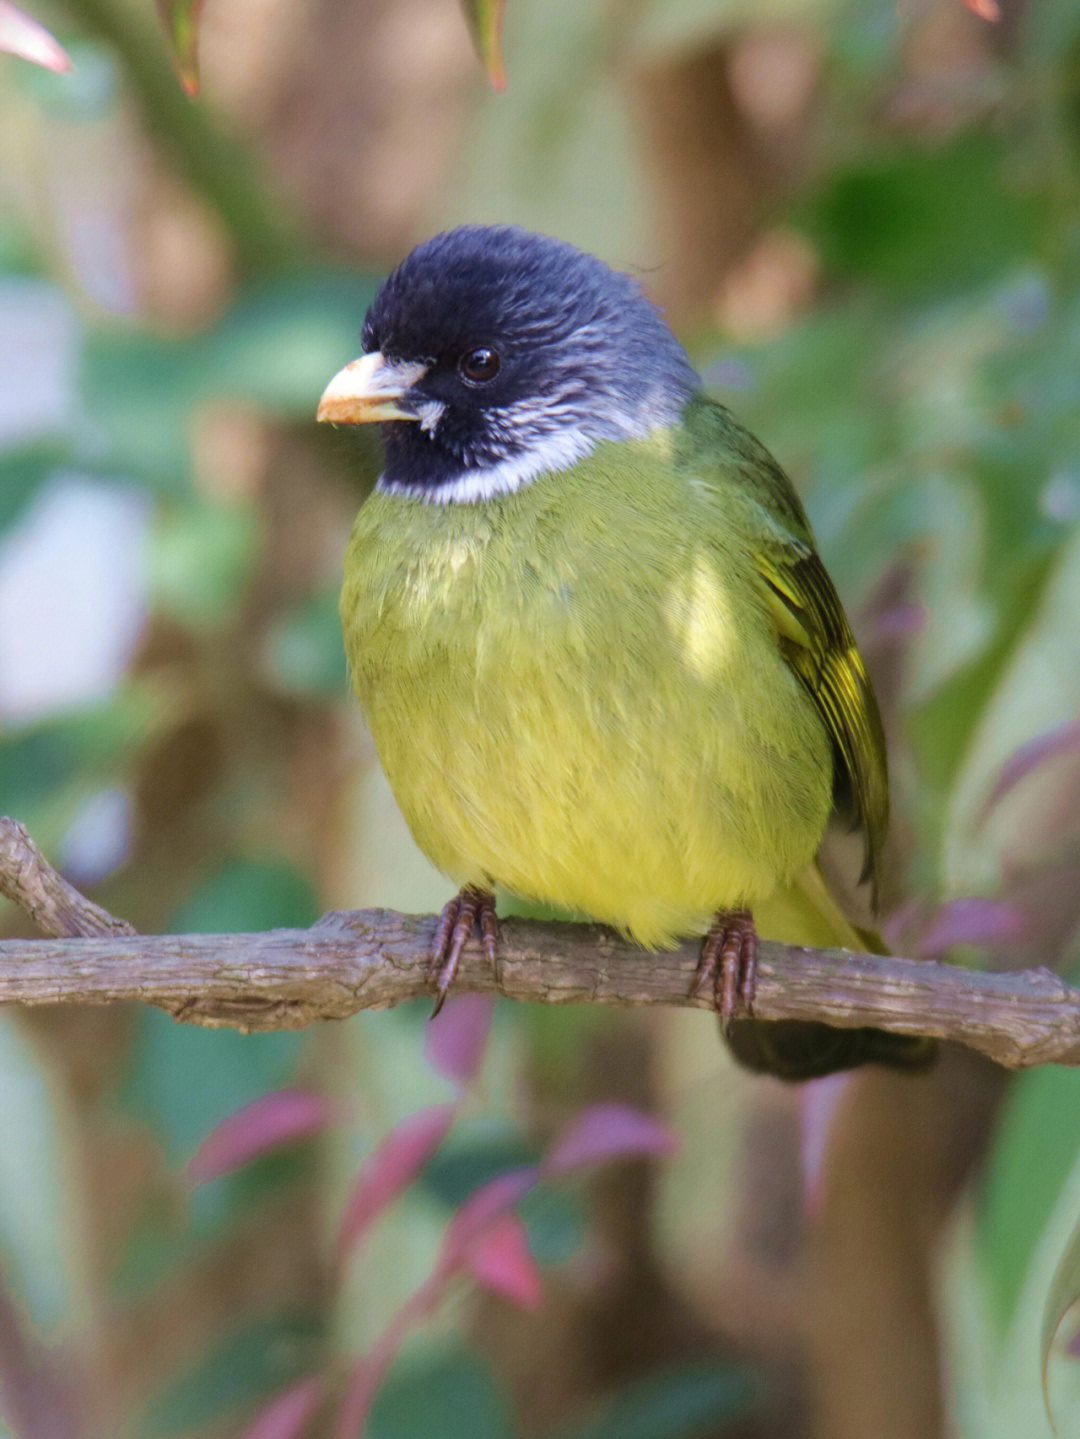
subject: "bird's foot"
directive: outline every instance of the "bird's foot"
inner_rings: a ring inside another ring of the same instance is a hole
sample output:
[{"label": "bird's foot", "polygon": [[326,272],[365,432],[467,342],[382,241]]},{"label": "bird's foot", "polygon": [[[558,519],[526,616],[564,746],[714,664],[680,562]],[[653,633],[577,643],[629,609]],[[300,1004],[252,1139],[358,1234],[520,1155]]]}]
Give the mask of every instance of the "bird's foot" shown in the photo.
[{"label": "bird's foot", "polygon": [[444,906],[434,937],[432,956],[432,966],[437,995],[432,1018],[441,1011],[456,976],[462,950],[472,935],[474,928],[478,926],[487,957],[494,970],[498,965],[499,928],[493,892],[469,884]]},{"label": "bird's foot", "polygon": [[750,911],[729,911],[719,910],[704,940],[691,988],[691,996],[696,997],[711,987],[717,1011],[723,1023],[741,1012],[747,1014],[751,1010],[755,993],[758,949],[758,936]]}]

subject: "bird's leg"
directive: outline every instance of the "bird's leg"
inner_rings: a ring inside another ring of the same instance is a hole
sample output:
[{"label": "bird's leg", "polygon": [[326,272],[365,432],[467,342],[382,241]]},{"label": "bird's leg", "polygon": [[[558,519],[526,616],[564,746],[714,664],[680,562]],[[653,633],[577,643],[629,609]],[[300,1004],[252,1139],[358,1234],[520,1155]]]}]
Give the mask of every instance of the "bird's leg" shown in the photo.
[{"label": "bird's leg", "polygon": [[691,988],[691,995],[696,997],[708,987],[712,987],[716,1008],[722,1021],[727,1021],[741,1011],[749,1012],[753,1004],[756,982],[758,937],[751,914],[747,910],[731,911],[719,910],[704,940]]},{"label": "bird's leg", "polygon": [[498,969],[499,928],[493,893],[478,886],[467,885],[443,907],[433,942],[432,960],[437,996],[432,1017],[439,1013],[454,982],[462,950],[472,934],[475,925],[479,928],[486,955],[494,970]]}]

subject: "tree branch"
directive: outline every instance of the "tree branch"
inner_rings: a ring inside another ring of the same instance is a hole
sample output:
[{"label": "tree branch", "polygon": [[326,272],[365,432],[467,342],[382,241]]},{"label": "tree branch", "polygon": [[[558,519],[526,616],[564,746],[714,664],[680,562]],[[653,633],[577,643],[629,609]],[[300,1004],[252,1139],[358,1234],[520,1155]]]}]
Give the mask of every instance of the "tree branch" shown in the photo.
[{"label": "tree branch", "polygon": [[[48,865],[20,825],[0,819],[0,889],[57,934],[90,933],[91,938],[0,941],[0,1002],[27,1004],[142,1002],[158,1006],[182,1021],[250,1030],[287,1029],[432,995],[429,957],[436,919],[378,910],[330,913],[308,930],[278,930],[256,934],[139,936],[80,895]],[[816,1019],[841,1028],[867,1026],[958,1041],[1011,1069],[1047,1063],[1080,1064],[1080,994],[1047,969],[992,973],[929,962],[761,942],[754,1014],[766,1020]],[[600,926],[504,919],[499,974],[493,974],[478,944],[470,943],[462,957],[456,992],[494,992],[532,1002],[710,1007],[708,999],[688,996],[698,956],[694,944],[671,953],[646,953]]]}]

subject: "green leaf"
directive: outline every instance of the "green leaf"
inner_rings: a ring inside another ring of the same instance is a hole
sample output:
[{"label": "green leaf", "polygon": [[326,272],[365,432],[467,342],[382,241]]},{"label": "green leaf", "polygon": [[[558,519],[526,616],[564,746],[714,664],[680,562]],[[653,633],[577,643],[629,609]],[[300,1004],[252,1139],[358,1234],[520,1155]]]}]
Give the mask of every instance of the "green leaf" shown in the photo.
[{"label": "green leaf", "polygon": [[75,1319],[90,1276],[84,1269],[83,1237],[71,1211],[79,1189],[72,1165],[75,1158],[67,1128],[73,1119],[64,1113],[63,1090],[50,1084],[43,1066],[15,1019],[6,1015],[0,1019],[0,1127],[6,1139],[0,1147],[0,1244],[5,1280],[14,1290],[22,1307],[38,1331],[48,1333],[62,1321]]},{"label": "green leaf", "polygon": [[303,1315],[262,1320],[224,1338],[219,1344],[183,1374],[152,1405],[130,1432],[142,1439],[163,1439],[169,1435],[189,1434],[228,1416],[236,1416],[264,1397],[288,1385],[312,1369],[320,1348],[323,1327],[316,1319]]},{"label": "green leaf", "polygon": [[158,12],[171,43],[181,83],[188,95],[195,96],[200,88],[197,59],[198,41],[198,25],[202,7],[202,0],[156,0]]},{"label": "green leaf", "polygon": [[632,1384],[607,1399],[602,1419],[572,1432],[563,1439],[687,1439],[744,1415],[755,1401],[759,1385],[747,1370],[735,1369],[713,1360],[673,1366]]},{"label": "green leaf", "polygon": [[904,149],[836,177],[823,195],[808,205],[800,218],[832,271],[919,293],[945,293],[986,283],[1023,258],[1037,253],[1049,219],[1047,202],[1006,171],[1006,148],[995,136],[965,135],[936,149],[924,147]]},{"label": "green leaf", "polygon": [[976,1209],[978,1254],[987,1280],[992,1310],[1004,1333],[1012,1321],[1036,1245],[1042,1235],[1080,1151],[1080,1072],[1062,1067],[1044,1067],[1014,1078],[983,1175]]},{"label": "green leaf", "polygon": [[507,79],[502,50],[502,37],[505,12],[505,0],[462,0],[467,25],[479,58],[494,89],[500,91],[507,87]]},{"label": "green leaf", "polygon": [[533,1147],[525,1144],[519,1133],[505,1120],[495,1116],[461,1121],[424,1169],[421,1183],[451,1209],[455,1209],[477,1188],[502,1173],[538,1161],[539,1155]]},{"label": "green leaf", "polygon": [[53,444],[34,446],[5,452],[0,460],[0,536],[18,519],[38,492],[68,457],[68,447]]},{"label": "green leaf", "polygon": [[294,419],[313,421],[319,395],[332,374],[358,352],[361,321],[377,285],[372,277],[349,272],[312,269],[280,277],[245,290],[229,313],[210,331],[181,339],[168,339],[114,325],[88,333],[83,343],[80,383],[87,407],[96,419],[95,462],[137,474],[163,494],[187,496],[191,486],[190,432],[199,405],[241,400]]},{"label": "green leaf", "polygon": [[170,721],[169,713],[152,686],[132,685],[108,700],[20,730],[8,730],[0,735],[0,811],[10,813],[27,825],[48,852],[58,842],[80,803],[109,783],[122,783],[134,748]]},{"label": "green leaf", "polygon": [[585,1240],[587,1223],[581,1206],[572,1195],[546,1184],[538,1184],[529,1192],[521,1203],[519,1211],[528,1231],[529,1246],[534,1258],[540,1265],[555,1265],[565,1263],[580,1250]]},{"label": "green leaf", "polygon": [[295,607],[270,628],[266,636],[263,653],[263,667],[274,686],[286,694],[309,697],[342,697],[346,691],[347,669],[338,604],[339,586]]},{"label": "green leaf", "polygon": [[398,1363],[375,1401],[365,1431],[366,1439],[414,1439],[421,1434],[426,1439],[513,1439],[508,1401],[494,1386],[489,1364],[465,1353],[429,1355]]},{"label": "green leaf", "polygon": [[306,878],[288,863],[245,859],[231,862],[207,879],[172,916],[168,928],[175,933],[234,933],[309,926],[318,918],[319,910],[316,898]]},{"label": "green leaf", "polygon": [[304,1042],[302,1034],[285,1032],[245,1035],[229,1030],[211,1030],[182,1025],[154,1009],[141,1010],[126,1069],[122,1095],[127,1109],[150,1124],[170,1163],[187,1161],[204,1135],[229,1114],[269,1090],[285,1085],[292,1079]]},{"label": "green leaf", "polygon": [[[170,1163],[187,1161],[203,1137],[229,1114],[269,1090],[285,1086],[292,1078],[305,1041],[302,1035],[286,1032],[245,1035],[228,1030],[208,1030],[182,1025],[153,1009],[142,1010],[126,1067],[123,1096],[127,1108],[150,1124]],[[307,881],[290,865],[246,860],[231,863],[203,883],[172,917],[169,928],[180,933],[260,931],[280,927],[305,927],[317,917],[318,907]],[[295,1167],[287,1155],[271,1164],[253,1166],[247,1180],[241,1174],[201,1186],[192,1200],[194,1220],[204,1232],[213,1232],[226,1222],[253,1185],[262,1189],[287,1177]]]},{"label": "green leaf", "polygon": [[1055,1269],[1047,1297],[1041,1326],[1040,1343],[1041,1377],[1043,1397],[1048,1417],[1053,1421],[1049,1391],[1049,1364],[1051,1352],[1058,1331],[1067,1314],[1080,1297],[1080,1215]]},{"label": "green leaf", "polygon": [[153,605],[191,629],[204,629],[221,620],[242,596],[258,558],[260,534],[255,513],[247,507],[192,503],[161,513],[145,544],[143,562],[148,597]]}]

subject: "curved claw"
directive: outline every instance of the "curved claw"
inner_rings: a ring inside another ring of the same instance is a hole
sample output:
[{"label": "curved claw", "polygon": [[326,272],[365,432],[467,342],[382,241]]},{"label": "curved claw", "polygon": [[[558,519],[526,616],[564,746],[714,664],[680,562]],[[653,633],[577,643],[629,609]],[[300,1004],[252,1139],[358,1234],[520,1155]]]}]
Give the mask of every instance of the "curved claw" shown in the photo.
[{"label": "curved claw", "polygon": [[461,954],[475,927],[479,928],[486,955],[494,969],[498,963],[499,926],[495,908],[495,898],[491,892],[475,886],[467,886],[444,906],[434,938],[432,958],[437,996],[431,1018],[440,1012],[456,977]]},{"label": "curved claw", "polygon": [[747,911],[718,911],[703,944],[690,992],[695,998],[708,987],[712,988],[716,1008],[723,1021],[751,1011],[755,992],[758,948],[758,938],[752,915]]}]

